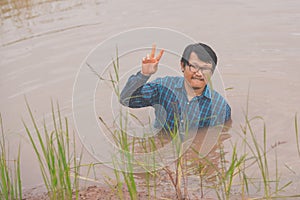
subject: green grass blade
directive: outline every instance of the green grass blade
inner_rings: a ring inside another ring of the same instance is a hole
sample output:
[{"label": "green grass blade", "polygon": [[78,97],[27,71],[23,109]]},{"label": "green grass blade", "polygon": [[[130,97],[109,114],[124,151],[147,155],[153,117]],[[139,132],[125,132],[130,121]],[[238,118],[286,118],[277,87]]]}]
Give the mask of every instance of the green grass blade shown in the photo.
[{"label": "green grass blade", "polygon": [[35,152],[38,159],[39,164],[42,175],[45,185],[48,191],[49,189],[50,191],[50,185],[51,185],[48,177],[46,173],[45,167],[44,167],[42,158],[39,152],[35,142],[33,139],[33,137],[27,126],[23,120],[23,124],[24,126],[26,131],[32,145],[32,148],[33,146]]},{"label": "green grass blade", "polygon": [[299,137],[298,126],[297,113],[295,115],[295,127],[296,139],[297,147],[298,155],[300,158],[300,152]]},{"label": "green grass blade", "polygon": [[20,200],[24,199],[22,197],[22,187],[21,172],[20,156],[20,146],[19,144],[18,153],[17,163],[16,166],[17,164],[16,169],[17,183],[19,198]]}]

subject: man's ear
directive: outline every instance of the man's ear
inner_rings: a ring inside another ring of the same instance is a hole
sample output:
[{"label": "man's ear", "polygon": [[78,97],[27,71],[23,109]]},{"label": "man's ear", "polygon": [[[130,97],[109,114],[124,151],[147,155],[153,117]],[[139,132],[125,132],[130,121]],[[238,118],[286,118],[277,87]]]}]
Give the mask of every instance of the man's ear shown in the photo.
[{"label": "man's ear", "polygon": [[181,71],[184,72],[185,68],[185,67],[183,62],[180,62],[181,67]]}]

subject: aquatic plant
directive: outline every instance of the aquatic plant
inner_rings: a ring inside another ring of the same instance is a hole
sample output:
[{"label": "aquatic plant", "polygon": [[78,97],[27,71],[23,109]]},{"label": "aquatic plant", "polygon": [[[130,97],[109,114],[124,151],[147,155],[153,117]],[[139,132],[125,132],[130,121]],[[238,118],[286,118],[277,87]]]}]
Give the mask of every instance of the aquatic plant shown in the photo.
[{"label": "aquatic plant", "polygon": [[[60,112],[59,106],[57,103],[57,116],[55,113],[53,102],[51,102],[53,126],[53,130],[49,132],[45,120],[43,124],[43,132],[39,129],[30,107],[26,99],[25,98],[27,108],[34,128],[34,132],[29,129],[27,124],[23,121],[24,126],[39,163],[40,169],[45,186],[48,192],[49,197],[54,200],[59,199],[72,199],[73,192],[75,192],[76,199],[78,199],[79,183],[78,179],[80,170],[80,164],[82,155],[77,155],[75,143],[75,137],[71,140],[69,132],[68,121],[66,117],[64,120],[64,124]],[[35,140],[35,136],[37,137],[37,141]]]},{"label": "aquatic plant", "polygon": [[22,188],[21,173],[20,152],[20,147],[19,145],[17,159],[13,160],[10,160],[9,147],[9,146],[6,140],[4,130],[1,113],[0,115],[1,139],[0,140],[0,194],[0,199],[10,200],[14,200],[17,199],[22,200]]}]

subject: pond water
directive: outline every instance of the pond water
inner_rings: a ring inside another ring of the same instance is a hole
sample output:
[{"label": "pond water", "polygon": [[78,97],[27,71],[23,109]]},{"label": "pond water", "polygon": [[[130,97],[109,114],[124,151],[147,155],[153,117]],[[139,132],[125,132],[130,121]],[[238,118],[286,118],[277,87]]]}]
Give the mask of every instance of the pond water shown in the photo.
[{"label": "pond water", "polygon": [[[0,110],[10,145],[21,145],[23,183],[25,188],[32,188],[42,183],[37,162],[33,160],[33,152],[22,124],[22,120],[29,122],[29,118],[25,103],[24,95],[33,109],[34,114],[39,122],[45,121],[51,123],[51,99],[58,101],[63,115],[69,118],[71,128],[75,131],[72,112],[72,97],[73,87],[80,65],[92,49],[111,36],[133,28],[146,27],[159,27],[172,29],[184,33],[197,41],[209,44],[216,50],[219,58],[218,68],[224,83],[227,98],[232,108],[233,126],[230,132],[233,140],[239,140],[240,125],[243,121],[244,115],[248,107],[250,117],[261,116],[265,119],[268,136],[267,146],[271,149],[276,143],[282,143],[277,148],[278,161],[282,177],[288,180],[292,179],[294,183],[290,188],[291,192],[299,191],[300,185],[300,164],[297,148],[294,123],[295,114],[300,112],[299,102],[300,98],[300,70],[298,66],[300,62],[300,2],[292,0],[282,1],[260,1],[256,0],[247,2],[242,0],[210,1],[160,1],[156,0],[144,2],[135,0],[129,1],[105,0],[78,0],[72,1],[62,0],[58,1],[52,0],[1,0],[1,4],[0,91]],[[255,123],[254,128],[257,132],[258,141],[263,139],[261,123]],[[94,161],[92,157],[86,152],[87,161]],[[230,143],[224,146],[230,153]],[[111,107],[107,106],[107,112],[111,112]],[[105,90],[100,96],[106,97]],[[276,167],[271,165],[270,172]],[[271,151],[270,160],[274,160]],[[180,73],[179,63],[177,69]],[[12,148],[12,153],[17,151]]]}]

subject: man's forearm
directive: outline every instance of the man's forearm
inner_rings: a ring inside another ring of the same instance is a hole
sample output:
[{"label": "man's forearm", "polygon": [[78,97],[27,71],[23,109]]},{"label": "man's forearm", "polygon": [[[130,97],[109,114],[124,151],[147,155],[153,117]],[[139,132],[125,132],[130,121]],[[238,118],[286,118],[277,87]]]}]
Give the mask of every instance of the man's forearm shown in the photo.
[{"label": "man's forearm", "polygon": [[129,102],[132,95],[135,91],[146,83],[150,77],[151,76],[147,76],[143,75],[140,71],[136,74],[131,76],[128,80],[120,95],[120,103],[125,106],[129,106]]}]

